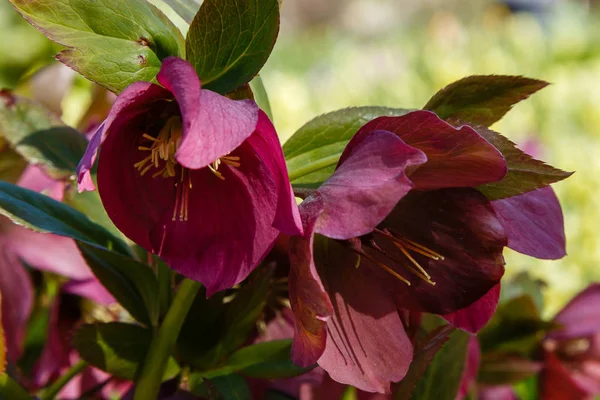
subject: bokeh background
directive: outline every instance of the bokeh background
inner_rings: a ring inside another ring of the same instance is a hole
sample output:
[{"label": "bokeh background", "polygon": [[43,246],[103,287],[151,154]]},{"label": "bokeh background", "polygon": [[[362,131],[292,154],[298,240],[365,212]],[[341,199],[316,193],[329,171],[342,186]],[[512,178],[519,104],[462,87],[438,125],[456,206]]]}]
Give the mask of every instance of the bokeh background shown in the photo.
[{"label": "bokeh background", "polygon": [[[598,190],[600,181],[600,2],[567,0],[462,0],[284,0],[282,27],[279,40],[270,59],[261,74],[269,95],[276,125],[284,141],[306,122],[320,114],[348,106],[371,105],[410,108],[421,108],[435,92],[451,82],[472,74],[502,74],[521,75],[550,81],[552,85],[517,106],[494,128],[556,167],[576,172],[571,178],[555,185],[565,216],[568,256],[559,261],[542,261],[507,252],[507,276],[524,271],[547,282],[544,313],[549,317],[589,282],[600,281],[600,203]],[[23,21],[5,0],[0,0],[0,88],[16,88],[20,93],[33,94],[40,87],[29,83],[36,70],[53,62],[52,57],[59,49]],[[66,95],[61,103],[64,121],[76,126],[92,98],[92,84],[76,76],[65,89]],[[160,0],[154,0],[183,30],[184,26]],[[53,77],[37,97],[52,97]],[[58,75],[69,75],[68,71],[57,70]]]}]

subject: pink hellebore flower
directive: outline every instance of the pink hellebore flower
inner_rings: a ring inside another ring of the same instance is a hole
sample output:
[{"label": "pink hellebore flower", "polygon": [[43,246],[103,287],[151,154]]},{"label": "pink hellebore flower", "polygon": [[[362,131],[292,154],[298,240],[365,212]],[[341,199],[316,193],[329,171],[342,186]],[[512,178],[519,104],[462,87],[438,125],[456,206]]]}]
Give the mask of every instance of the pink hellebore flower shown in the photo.
[{"label": "pink hellebore flower", "polygon": [[[475,188],[480,185],[501,180],[507,171],[505,159],[499,151],[468,125],[456,128],[427,111],[417,111],[398,117],[379,117],[363,126],[350,141],[343,153],[334,174],[300,205],[305,234],[291,238],[290,247],[291,269],[289,283],[290,301],[296,320],[292,357],[297,364],[305,366],[317,363],[335,380],[371,392],[390,392],[390,383],[403,379],[411,362],[413,349],[397,310],[440,314],[460,328],[474,332],[481,328],[493,314],[499,298],[499,283],[504,271],[503,248],[512,242],[523,245],[523,251],[527,253],[535,240],[510,225],[532,218],[526,206],[515,210],[516,203],[529,204],[529,196],[524,196],[500,210]],[[548,227],[553,230],[562,230],[562,213],[559,222]],[[535,225],[520,229],[540,229]]]},{"label": "pink hellebore flower", "polygon": [[572,299],[556,316],[553,321],[559,324],[563,327],[548,334],[543,343],[544,351],[544,366],[540,378],[540,387],[541,399],[545,400],[564,399],[590,399],[600,394],[600,284],[596,283],[591,285]]},{"label": "pink hellebore flower", "polygon": [[164,60],[157,79],[162,86],[146,82],[137,82],[126,88],[117,98],[107,118],[98,129],[78,167],[80,190],[94,190],[89,171],[101,147],[98,168],[98,189],[106,211],[117,227],[134,242],[162,258],[176,271],[205,285],[209,294],[231,287],[245,279],[270,250],[279,232],[298,235],[302,230],[299,214],[287,175],[284,157],[275,129],[265,114],[250,100],[235,101],[208,90],[202,90],[198,76],[190,64],[178,58],[171,57]]}]

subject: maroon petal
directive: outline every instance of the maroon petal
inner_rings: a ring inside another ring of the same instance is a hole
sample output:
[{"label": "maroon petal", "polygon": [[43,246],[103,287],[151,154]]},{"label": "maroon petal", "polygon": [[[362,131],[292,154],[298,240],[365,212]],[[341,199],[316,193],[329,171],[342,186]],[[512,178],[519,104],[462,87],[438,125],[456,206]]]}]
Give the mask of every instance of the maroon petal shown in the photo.
[{"label": "maroon petal", "polygon": [[562,325],[562,329],[551,332],[548,337],[555,339],[564,338],[576,338],[594,335],[600,332],[600,283],[594,283],[589,286],[572,299],[555,317],[553,321]]},{"label": "maroon petal", "polygon": [[424,164],[427,159],[423,152],[407,145],[393,133],[385,131],[373,131],[352,140],[340,158],[340,162],[334,174],[319,188],[317,193],[323,200],[324,208],[317,222],[315,231],[329,237],[339,239],[348,239],[369,233],[390,213],[398,201],[412,189],[413,185],[406,176],[405,169]]},{"label": "maroon petal", "polygon": [[521,253],[542,259],[558,259],[566,256],[566,241],[564,231],[564,219],[559,201],[551,187],[546,187],[521,195],[495,201],[492,204],[508,238],[508,247]]},{"label": "maroon petal", "polygon": [[545,364],[540,376],[540,398],[544,400],[562,400],[566,399],[573,400],[584,400],[588,398],[589,394],[578,386],[575,381],[571,378],[569,371],[552,352],[545,352]]},{"label": "maroon petal", "polygon": [[390,392],[390,382],[400,381],[405,375],[412,360],[413,351],[411,343],[405,332],[392,296],[371,279],[370,271],[362,264],[356,269],[356,256],[332,240],[328,240],[326,258],[316,260],[318,271],[333,304],[334,314],[327,322],[327,337],[326,348],[318,363],[336,381],[354,386],[364,391],[386,393]]},{"label": "maroon petal", "polygon": [[95,188],[91,178],[90,171],[95,161],[100,147],[108,135],[113,130],[118,133],[124,132],[123,126],[133,126],[135,119],[144,113],[148,112],[152,104],[159,100],[172,98],[171,93],[158,85],[146,82],[135,82],[127,87],[116,99],[106,119],[97,129],[89,143],[85,153],[77,168],[79,191],[88,190],[94,190]]},{"label": "maroon petal", "polygon": [[289,181],[285,160],[277,134],[273,125],[266,115],[263,111],[259,111],[258,122],[255,132],[247,139],[248,144],[252,147],[262,161],[269,170],[277,187],[277,211],[273,223],[273,227],[289,235],[298,235],[302,234],[302,224],[298,208],[291,185]]},{"label": "maroon petal", "polygon": [[16,362],[22,353],[26,326],[33,306],[34,294],[34,289],[30,277],[15,254],[5,243],[0,243],[0,292],[2,296],[1,309],[2,324],[5,336],[7,351],[7,357],[10,362]]},{"label": "maroon petal", "polygon": [[431,189],[457,187],[472,187],[486,183],[498,181],[503,178],[507,170],[505,159],[500,152],[473,129],[469,126],[455,127],[442,120],[433,113],[428,111],[415,111],[399,117],[380,117],[373,120],[362,127],[356,135],[360,136],[375,130],[386,130],[395,133],[408,145],[419,149],[426,154],[428,162],[408,175],[415,185],[415,189]]},{"label": "maroon petal", "polygon": [[[334,312],[330,301],[316,270],[313,253],[314,245],[314,225],[322,210],[322,203],[313,200],[310,207],[305,207],[302,214],[304,221],[305,236],[294,236],[290,238],[290,248],[289,299],[295,318],[294,335],[291,358],[298,365],[305,367],[315,364],[325,349],[326,337],[326,321]],[[316,256],[320,257],[322,252],[327,250],[320,246],[316,250]],[[325,240],[324,237],[319,243]]]},{"label": "maroon petal", "polygon": [[491,289],[482,297],[469,306],[465,308],[449,314],[443,315],[443,318],[456,327],[471,333],[476,333],[485,326],[495,313],[499,301],[501,286],[499,283]]},{"label": "maroon petal", "polygon": [[409,240],[441,255],[443,259],[436,259],[414,252],[405,244],[404,248],[429,275],[433,285],[411,272],[410,268],[417,269],[389,238],[378,235],[377,242],[390,257],[379,257],[383,262],[391,266],[410,282],[410,286],[399,280],[393,279],[383,269],[374,267],[383,284],[387,284],[396,293],[399,308],[442,314],[447,314],[468,307],[498,284],[504,272],[502,252],[506,239],[503,229],[487,199],[476,190],[456,188],[425,192],[412,192],[402,199],[394,210],[381,226],[388,229],[405,243]]}]

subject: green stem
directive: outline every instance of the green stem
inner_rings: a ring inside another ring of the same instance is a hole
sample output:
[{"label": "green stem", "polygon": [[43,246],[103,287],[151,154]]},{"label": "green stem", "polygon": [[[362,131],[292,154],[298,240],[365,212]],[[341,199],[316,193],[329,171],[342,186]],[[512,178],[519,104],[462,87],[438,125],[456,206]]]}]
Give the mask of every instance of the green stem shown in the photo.
[{"label": "green stem", "polygon": [[201,286],[200,283],[188,279],[184,279],[181,284],[166,315],[164,320],[152,341],[140,375],[135,390],[134,400],[147,400],[156,399],[157,397],[168,360],[172,353],[181,328],[196,295]]},{"label": "green stem", "polygon": [[303,166],[296,168],[289,168],[289,180],[292,181],[310,173],[323,169],[330,166],[335,166],[339,160],[341,154],[334,154],[329,156],[321,158],[316,161],[304,164]]},{"label": "green stem", "polygon": [[40,400],[53,400],[56,396],[70,380],[83,371],[88,365],[87,361],[80,360],[69,369],[61,376],[51,385],[42,391],[39,395]]}]

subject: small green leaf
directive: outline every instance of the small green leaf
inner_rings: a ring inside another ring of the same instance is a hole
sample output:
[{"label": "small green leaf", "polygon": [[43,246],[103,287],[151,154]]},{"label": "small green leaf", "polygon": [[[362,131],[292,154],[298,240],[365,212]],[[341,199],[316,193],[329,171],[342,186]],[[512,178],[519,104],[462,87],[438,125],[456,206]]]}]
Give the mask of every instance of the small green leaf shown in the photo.
[{"label": "small green leaf", "polygon": [[240,376],[235,374],[230,374],[232,375],[220,376],[209,381],[216,389],[221,400],[248,400],[252,399],[252,394],[248,385],[244,379]]},{"label": "small green leaf", "polygon": [[[130,380],[135,380],[139,369],[147,354],[152,338],[152,331],[136,325],[115,322],[113,323],[84,325],[74,333],[73,344],[82,358],[92,365],[117,377]],[[174,359],[170,357],[163,380],[173,379],[179,372],[179,366]]]},{"label": "small green leaf", "polygon": [[[27,166],[27,161],[20,155],[16,151],[6,146],[4,149],[0,150],[0,180],[7,181],[11,183],[16,183],[19,179],[23,172]],[[0,143],[0,147],[2,146]]]},{"label": "small green leaf", "polygon": [[204,87],[222,94],[229,92],[248,82],[259,72],[271,53],[279,31],[279,6],[277,0],[204,0],[189,29],[186,41],[186,50],[187,58],[195,68]]},{"label": "small green leaf", "polygon": [[273,115],[272,110],[267,92],[262,79],[260,75],[258,75],[250,82],[250,86],[254,94],[255,101],[261,110],[265,112],[271,121],[273,121]]},{"label": "small green leaf", "polygon": [[49,197],[33,191],[5,182],[0,181],[0,213],[18,224],[42,233],[51,233],[72,238],[79,241],[99,246],[125,254],[129,254],[129,248],[123,242],[112,235],[105,229],[89,220],[87,216],[72,208]]},{"label": "small green leaf", "polygon": [[511,109],[513,105],[527,98],[532,94],[547,86],[548,82],[516,76],[484,75],[482,76],[472,76],[464,78],[447,86],[434,95],[423,108],[434,112],[442,119],[454,118],[480,125],[489,126],[500,119]]},{"label": "small green leaf", "polygon": [[514,143],[505,137],[498,133],[481,126],[473,126],[474,129],[501,152],[506,160],[508,170],[505,176],[502,180],[477,187],[489,200],[496,200],[526,193],[549,185],[562,180],[572,175],[572,172],[566,172],[555,168],[540,161],[535,159],[516,147]]},{"label": "small green leaf", "polygon": [[99,247],[79,242],[78,246],[94,274],[107,289],[132,316],[142,323],[155,326],[158,320],[159,308],[157,293],[158,289],[158,284],[154,275],[148,266],[132,259]]},{"label": "small green leaf", "polygon": [[4,374],[0,374],[0,400],[31,400],[34,398],[28,394],[24,388],[23,388],[11,378],[6,374],[2,373]]},{"label": "small green leaf", "polygon": [[25,19],[52,40],[69,48],[57,55],[59,60],[80,73],[87,78],[115,92],[119,92],[135,81],[153,81],[160,67],[161,60],[169,56],[183,56],[184,46],[183,37],[179,31],[166,16],[146,0],[98,0],[94,1],[82,0],[9,0]]},{"label": "small green leaf", "polygon": [[164,0],[183,20],[189,24],[191,24],[202,3],[202,0]]},{"label": "small green leaf", "polygon": [[74,174],[77,165],[84,153],[88,143],[84,135],[72,128],[65,126],[59,118],[51,113],[47,109],[31,100],[4,92],[0,97],[0,133],[22,157],[32,164],[42,164],[47,173],[56,179],[67,178]]},{"label": "small green leaf", "polygon": [[480,367],[478,372],[477,381],[484,384],[495,385],[506,385],[513,384],[528,378],[538,373],[542,367],[542,363],[529,360],[522,357],[516,356],[509,354],[492,352],[484,354],[481,360]]},{"label": "small green leaf", "polygon": [[500,303],[504,303],[513,298],[528,294],[529,294],[538,310],[544,310],[544,293],[548,286],[546,282],[540,279],[532,277],[528,272],[523,271],[515,275],[505,282],[503,282],[500,298]]},{"label": "small green leaf", "polygon": [[433,360],[419,380],[416,387],[411,396],[411,400],[426,400],[430,399],[443,400],[455,400],[461,381],[466,359],[469,336],[466,332],[456,330],[450,335],[448,340],[436,354]]},{"label": "small green leaf", "polygon": [[268,342],[260,343],[248,346],[241,349],[232,354],[227,360],[224,365],[216,369],[200,373],[205,377],[209,379],[219,376],[228,375],[237,372],[243,375],[254,378],[267,379],[282,379],[294,377],[310,371],[313,368],[301,368],[292,363],[290,356],[291,352],[291,340],[278,340]]},{"label": "small green leaf", "polygon": [[302,127],[285,143],[283,147],[290,179],[294,186],[305,187],[317,187],[332,174],[345,147],[360,127],[375,118],[381,116],[400,116],[412,111],[405,109],[398,109],[382,107],[356,107],[339,110],[319,116],[309,122]]}]

